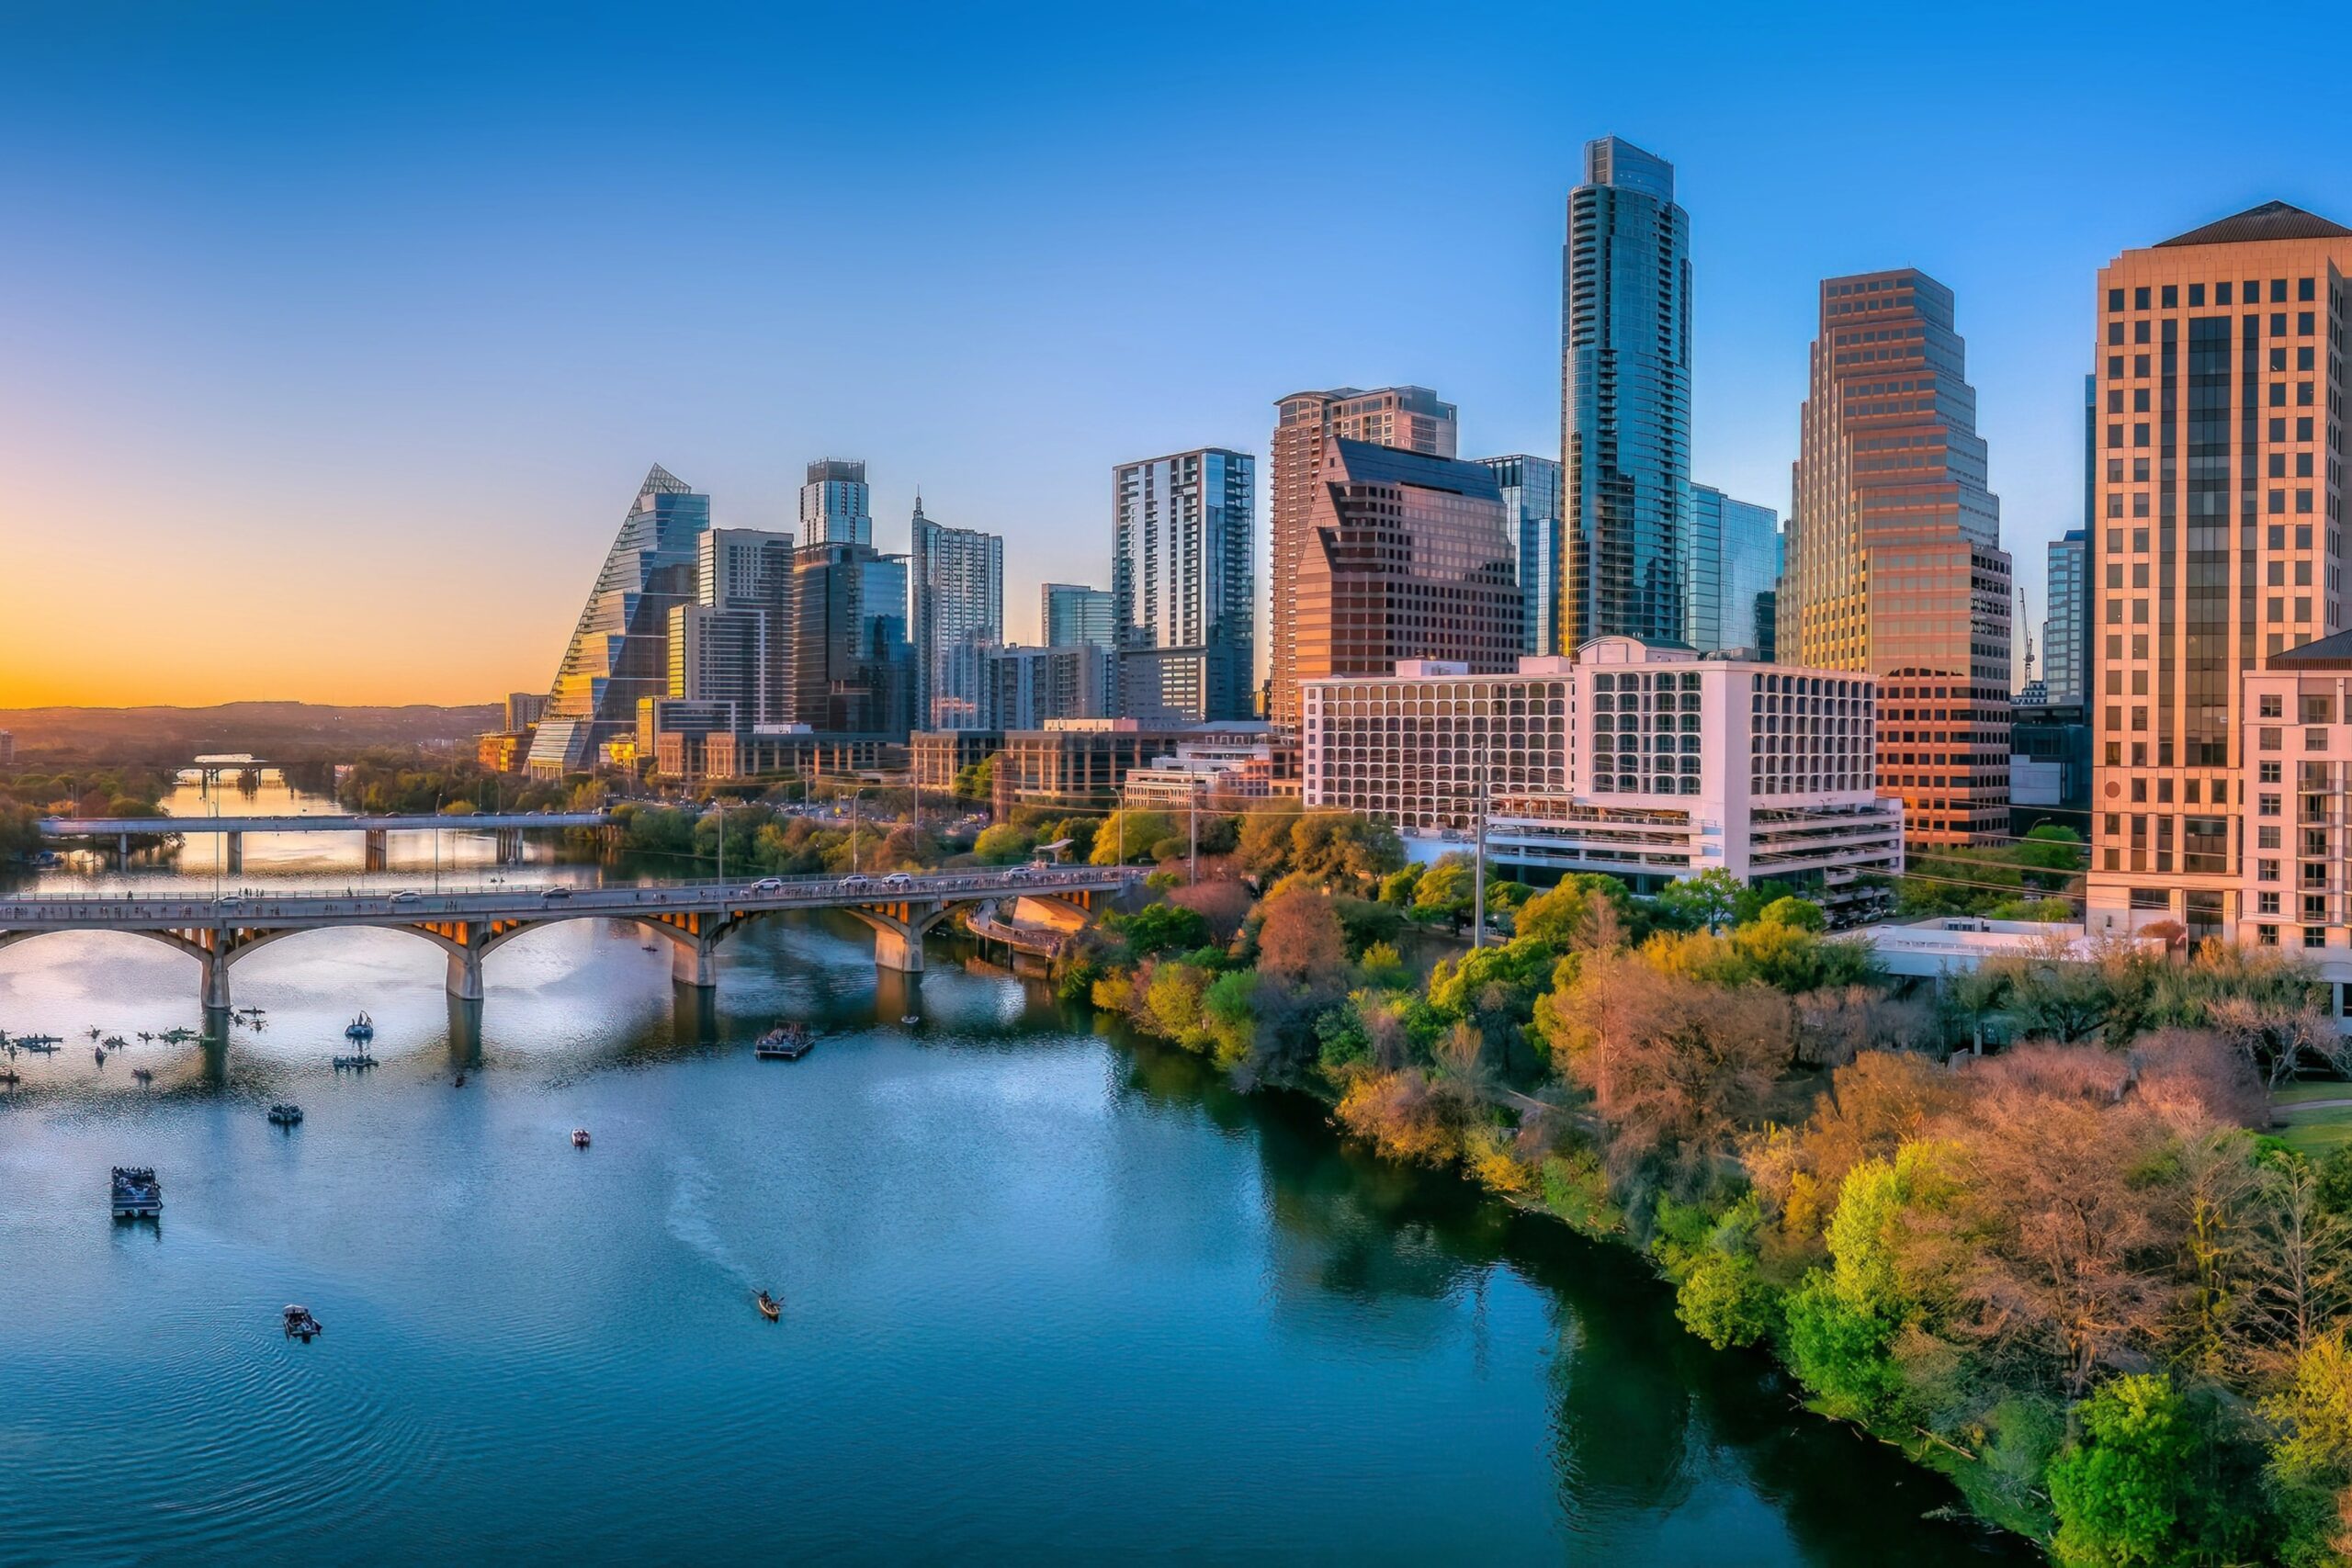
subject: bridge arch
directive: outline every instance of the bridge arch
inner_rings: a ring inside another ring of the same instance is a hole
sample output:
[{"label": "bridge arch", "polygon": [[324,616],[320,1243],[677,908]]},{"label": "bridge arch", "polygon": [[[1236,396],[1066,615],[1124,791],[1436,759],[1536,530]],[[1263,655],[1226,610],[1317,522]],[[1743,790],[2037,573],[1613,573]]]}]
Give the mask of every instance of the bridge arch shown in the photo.
[{"label": "bridge arch", "polygon": [[101,931],[56,931],[35,928],[0,931],[0,950],[43,935],[88,934],[133,936],[155,942],[203,962],[209,963],[210,953],[197,942],[175,931],[132,928],[123,928]]}]

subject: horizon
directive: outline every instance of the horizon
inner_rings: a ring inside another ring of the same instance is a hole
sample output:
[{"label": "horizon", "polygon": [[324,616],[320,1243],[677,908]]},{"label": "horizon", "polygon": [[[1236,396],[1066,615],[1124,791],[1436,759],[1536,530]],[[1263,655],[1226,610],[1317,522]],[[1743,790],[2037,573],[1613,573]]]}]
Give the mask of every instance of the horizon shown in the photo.
[{"label": "horizon", "polygon": [[[649,463],[711,495],[716,525],[792,529],[801,468],[828,454],[869,463],[877,547],[900,551],[916,489],[936,520],[1004,536],[1008,638],[1034,642],[1040,582],[1108,583],[1111,468],[1150,454],[1224,445],[1259,458],[1261,667],[1270,441],[1276,399],[1297,388],[1418,383],[1461,408],[1463,457],[1558,452],[1560,240],[1586,140],[1614,133],[1671,162],[1693,236],[1694,479],[1786,514],[1819,278],[1913,265],[1952,288],[2026,623],[2040,646],[2045,543],[2081,522],[2081,378],[2091,363],[2095,270],[2114,256],[2273,198],[2352,220],[2346,108],[2313,55],[2218,130],[2187,116],[2115,131],[2104,83],[2159,79],[2195,57],[2203,14],[2152,6],[2133,28],[2030,14],[1951,38],[1930,17],[1893,17],[1851,39],[1818,6],[1674,30],[1679,92],[1663,107],[1646,73],[1579,75],[1577,63],[1657,47],[1667,24],[1495,6],[1432,33],[1424,9],[1185,14],[1194,50],[1162,49],[1168,19],[1042,7],[1015,20],[876,6],[851,17],[719,10],[649,36],[620,12],[390,8],[325,17],[276,5],[226,17],[49,6],[18,26],[0,186],[41,221],[0,263],[16,297],[1,435],[19,603],[0,629],[0,706],[472,705],[548,686],[582,597]],[[1972,93],[1975,122],[1860,116],[1837,94],[1791,95],[1792,72],[1832,81],[1902,60]],[[1327,125],[1304,113],[1292,78],[1304,60],[1347,94]],[[648,79],[687,84],[644,109]]]}]

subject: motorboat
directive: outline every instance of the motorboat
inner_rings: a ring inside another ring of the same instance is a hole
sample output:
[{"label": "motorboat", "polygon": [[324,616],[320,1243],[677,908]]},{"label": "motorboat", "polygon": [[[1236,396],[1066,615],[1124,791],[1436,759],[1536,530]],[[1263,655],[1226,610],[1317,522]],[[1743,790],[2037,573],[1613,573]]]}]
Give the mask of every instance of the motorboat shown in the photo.
[{"label": "motorboat", "polygon": [[902,1016],[899,1021],[902,1026],[910,1029],[920,1026],[922,1021],[920,1015],[910,1013]]},{"label": "motorboat", "polygon": [[299,1106],[285,1101],[270,1105],[267,1114],[268,1121],[273,1124],[283,1127],[292,1127],[301,1122],[304,1114]]},{"label": "motorboat", "polygon": [[585,1149],[591,1146],[591,1134],[585,1127],[574,1129],[571,1135],[572,1145],[577,1149]]},{"label": "motorboat", "polygon": [[362,1010],[345,1029],[345,1033],[346,1039],[356,1042],[364,1043],[371,1040],[375,1032],[372,1021],[366,1011]]},{"label": "motorboat", "polygon": [[285,1337],[288,1338],[300,1337],[306,1345],[316,1336],[322,1333],[322,1325],[306,1306],[289,1303],[283,1308],[282,1318]]},{"label": "motorboat", "polygon": [[755,1307],[770,1322],[778,1321],[780,1317],[781,1303],[775,1299],[766,1290],[760,1290],[755,1296]]},{"label": "motorboat", "polygon": [[118,1219],[139,1219],[159,1217],[161,1205],[161,1187],[154,1171],[149,1168],[116,1168],[111,1172],[113,1215]]},{"label": "motorboat", "polygon": [[96,1064],[102,1067],[107,1059],[107,1052],[103,1046],[94,1049],[94,1057]]},{"label": "motorboat", "polygon": [[797,1060],[813,1046],[815,1035],[805,1023],[794,1022],[776,1026],[760,1036],[754,1044],[754,1055],[760,1059]]},{"label": "motorboat", "polygon": [[452,1088],[464,1088],[467,1081],[467,1074],[460,1069],[454,1077]]}]

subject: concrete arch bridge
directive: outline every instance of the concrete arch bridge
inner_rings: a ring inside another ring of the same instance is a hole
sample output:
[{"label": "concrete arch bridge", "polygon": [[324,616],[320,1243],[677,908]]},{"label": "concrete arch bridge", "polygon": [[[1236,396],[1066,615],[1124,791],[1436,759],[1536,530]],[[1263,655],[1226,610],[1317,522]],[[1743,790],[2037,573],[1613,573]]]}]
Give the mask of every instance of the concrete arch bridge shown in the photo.
[{"label": "concrete arch bridge", "polygon": [[763,916],[793,910],[837,908],[874,931],[876,965],[909,973],[922,970],[922,937],[957,908],[1016,897],[1080,924],[1145,874],[1140,867],[1027,867],[888,876],[777,878],[736,882],[684,882],[592,889],[499,887],[459,891],[191,897],[175,894],[18,898],[0,901],[0,949],[55,931],[119,931],[155,940],[198,961],[203,1006],[220,1010],[232,1007],[231,972],[236,962],[266,945],[307,931],[358,927],[404,931],[439,946],[448,955],[448,993],[467,1001],[482,998],[484,959],[523,932],[562,920],[591,919],[628,920],[671,944],[674,980],[703,988],[717,985],[716,948],[729,933]]}]

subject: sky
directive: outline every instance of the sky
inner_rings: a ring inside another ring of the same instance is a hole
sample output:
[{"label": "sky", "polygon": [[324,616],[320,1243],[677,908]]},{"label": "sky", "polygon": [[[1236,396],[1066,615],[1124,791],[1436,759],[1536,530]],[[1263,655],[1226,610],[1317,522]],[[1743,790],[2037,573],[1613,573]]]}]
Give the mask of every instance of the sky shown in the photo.
[{"label": "sky", "polygon": [[792,528],[804,465],[827,454],[868,461],[879,546],[903,550],[917,487],[931,517],[1005,536],[1008,635],[1034,640],[1041,581],[1107,581],[1114,464],[1212,444],[1266,454],[1276,399],[1299,389],[1417,383],[1460,405],[1463,456],[1558,452],[1560,241],[1586,140],[1616,133],[1674,162],[1694,257],[1694,478],[1785,512],[1819,277],[1916,265],[1953,288],[2009,548],[2039,632],[2046,541],[2081,521],[2081,378],[2090,362],[2095,269],[2113,255],[2273,197],[2352,221],[2352,112],[2335,6],[1872,7],[1486,5],[650,6],[0,1],[0,706],[279,700],[462,703],[548,687],[579,608],[645,469],[657,461],[711,496],[718,524]]}]

